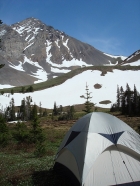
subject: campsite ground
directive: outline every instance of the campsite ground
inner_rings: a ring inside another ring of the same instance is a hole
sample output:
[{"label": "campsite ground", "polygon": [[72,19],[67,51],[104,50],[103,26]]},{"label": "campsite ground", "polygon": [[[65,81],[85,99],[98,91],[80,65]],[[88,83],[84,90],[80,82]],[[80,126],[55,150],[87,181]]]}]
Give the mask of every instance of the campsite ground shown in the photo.
[{"label": "campsite ground", "polygon": [[[72,184],[67,182],[62,176],[55,173],[52,168],[53,168],[55,155],[60,144],[65,134],[69,129],[73,125],[77,119],[68,121],[51,121],[51,118],[45,117],[47,118],[41,118],[40,125],[43,130],[45,134],[46,140],[45,142],[46,150],[43,156],[39,157],[35,157],[34,151],[36,147],[33,144],[19,143],[15,141],[10,141],[8,145],[0,148],[0,185],[5,186],[27,186],[25,185],[32,186],[57,186],[59,185],[64,186],[68,186]],[[116,116],[128,124],[138,132],[140,128],[140,117],[129,117],[123,116],[118,113],[112,113]],[[10,129],[10,131],[14,131],[15,124],[7,124]],[[30,126],[30,123],[26,123],[26,125]],[[83,114],[79,114],[79,116]]]}]

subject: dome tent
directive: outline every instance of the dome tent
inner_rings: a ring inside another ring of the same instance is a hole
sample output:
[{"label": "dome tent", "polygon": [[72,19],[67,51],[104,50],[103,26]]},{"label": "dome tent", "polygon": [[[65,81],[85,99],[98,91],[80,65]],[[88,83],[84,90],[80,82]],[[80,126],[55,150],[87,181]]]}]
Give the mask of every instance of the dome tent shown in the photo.
[{"label": "dome tent", "polygon": [[119,119],[112,115],[100,112],[94,112],[86,115],[77,121],[66,134],[58,150],[55,161],[55,167],[62,167],[69,171],[75,178],[77,183],[74,185],[89,186],[98,186],[121,185],[136,186],[140,185],[140,136],[130,127],[125,123]]}]

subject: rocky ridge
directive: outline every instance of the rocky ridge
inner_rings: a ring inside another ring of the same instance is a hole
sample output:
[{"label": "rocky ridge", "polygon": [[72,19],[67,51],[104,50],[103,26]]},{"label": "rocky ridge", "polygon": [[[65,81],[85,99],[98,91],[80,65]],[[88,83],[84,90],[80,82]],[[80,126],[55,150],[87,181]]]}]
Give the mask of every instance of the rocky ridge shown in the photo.
[{"label": "rocky ridge", "polygon": [[[1,69],[0,78],[0,84],[6,84],[14,86],[21,86],[34,83],[41,82],[68,72],[75,68],[96,65],[94,66],[105,65],[113,65],[122,62],[121,57],[118,57],[107,55],[91,46],[67,35],[65,33],[55,29],[51,26],[47,26],[39,20],[34,18],[29,18],[18,23],[14,24],[10,26],[4,24],[0,26],[0,37],[2,41],[1,43],[0,58],[0,63],[6,65]],[[17,76],[14,75],[17,74]]]}]

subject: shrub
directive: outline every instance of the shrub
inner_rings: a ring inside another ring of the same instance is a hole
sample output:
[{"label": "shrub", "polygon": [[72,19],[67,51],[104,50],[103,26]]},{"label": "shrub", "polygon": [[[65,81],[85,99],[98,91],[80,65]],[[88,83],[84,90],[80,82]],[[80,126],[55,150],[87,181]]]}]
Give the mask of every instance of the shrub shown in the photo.
[{"label": "shrub", "polygon": [[19,122],[16,124],[15,131],[13,134],[13,137],[20,143],[30,142],[29,141],[29,137],[30,139],[29,134],[29,130],[25,124],[26,123],[20,122]]},{"label": "shrub", "polygon": [[37,118],[35,118],[32,123],[32,129],[30,131],[30,141],[33,143],[39,143],[37,142],[42,143],[45,141],[45,136],[43,132],[43,131],[39,125],[39,122]]},{"label": "shrub", "polygon": [[36,150],[35,148],[34,155],[37,157],[41,157],[45,155],[47,151],[47,149],[45,145],[41,143],[37,143],[36,146]]},{"label": "shrub", "polygon": [[10,134],[8,128],[2,115],[0,115],[0,145],[5,146],[7,145],[10,138]]}]

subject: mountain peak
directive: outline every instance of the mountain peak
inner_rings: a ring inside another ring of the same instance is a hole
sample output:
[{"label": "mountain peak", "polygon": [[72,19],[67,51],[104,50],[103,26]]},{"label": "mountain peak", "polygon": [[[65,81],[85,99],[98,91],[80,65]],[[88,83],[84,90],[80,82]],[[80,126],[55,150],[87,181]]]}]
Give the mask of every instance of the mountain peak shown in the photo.
[{"label": "mountain peak", "polygon": [[[61,75],[70,71],[73,69],[86,66],[92,66],[113,65],[118,64],[119,59],[112,56],[109,56],[100,51],[88,44],[82,42],[65,34],[64,32],[55,29],[51,26],[48,26],[41,21],[32,17],[30,17],[22,21],[14,24],[8,27],[3,27],[0,31],[2,38],[2,51],[1,53],[3,57],[2,59],[4,63],[8,66],[10,73],[16,73],[12,69],[17,70],[23,77],[23,74],[28,74],[25,76],[32,76],[39,81],[44,81],[51,78]],[[5,79],[7,78],[7,84],[11,83],[16,86],[20,85],[31,84],[29,80],[24,84],[15,79],[11,82],[12,75],[10,75],[9,80],[5,74]],[[32,83],[35,83],[31,78]]]}]

